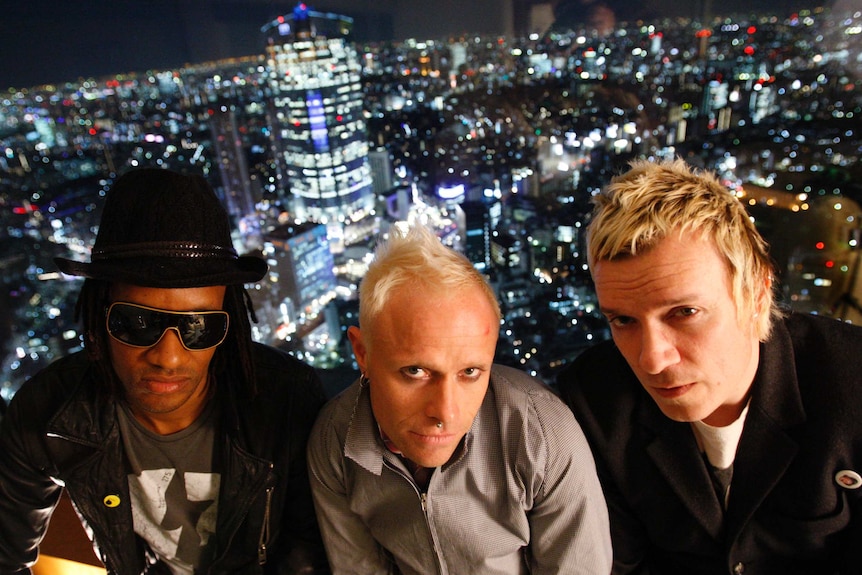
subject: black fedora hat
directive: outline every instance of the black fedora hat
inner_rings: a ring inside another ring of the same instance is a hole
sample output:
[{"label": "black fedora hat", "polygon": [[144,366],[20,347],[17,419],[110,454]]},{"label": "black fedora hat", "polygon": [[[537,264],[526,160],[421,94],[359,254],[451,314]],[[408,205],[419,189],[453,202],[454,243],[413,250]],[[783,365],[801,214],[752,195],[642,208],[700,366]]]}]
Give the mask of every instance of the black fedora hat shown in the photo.
[{"label": "black fedora hat", "polygon": [[267,264],[262,258],[254,256],[238,256],[232,245],[229,220],[226,211],[212,189],[203,177],[154,168],[144,168],[131,171],[118,178],[107,195],[90,263],[61,258],[54,260],[61,271],[66,274],[148,287],[167,288],[181,288],[250,283],[261,279],[267,271]]}]

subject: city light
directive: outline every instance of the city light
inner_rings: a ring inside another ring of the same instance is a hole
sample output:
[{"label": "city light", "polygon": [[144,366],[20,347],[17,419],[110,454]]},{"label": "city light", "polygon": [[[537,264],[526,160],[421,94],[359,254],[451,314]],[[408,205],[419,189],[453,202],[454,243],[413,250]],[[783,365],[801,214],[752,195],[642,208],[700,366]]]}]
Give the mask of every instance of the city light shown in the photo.
[{"label": "city light", "polygon": [[[234,242],[240,251],[260,251],[271,265],[268,276],[248,289],[258,316],[254,338],[283,348],[323,368],[351,361],[342,336],[344,326],[355,322],[356,293],[374,247],[392,226],[418,220],[434,228],[443,242],[464,252],[494,285],[503,311],[497,360],[525,368],[547,381],[590,343],[610,336],[591,289],[583,229],[595,194],[632,159],[682,157],[717,174],[737,195],[775,248],[783,296],[799,310],[825,314],[853,284],[859,257],[859,161],[862,94],[856,68],[862,51],[862,15],[817,11],[708,20],[682,18],[625,23],[603,36],[584,29],[512,37],[467,35],[376,44],[351,41],[352,19],[303,6],[262,25],[263,53],[182,67],[5,91],[0,96],[0,217],[10,242],[0,257],[9,310],[0,384],[4,398],[49,360],[82,346],[73,311],[81,280],[58,275],[50,259],[56,255],[88,258],[105,192],[118,174],[134,166],[161,166],[204,174],[221,195],[238,231]],[[833,312],[861,322],[850,308]]]}]

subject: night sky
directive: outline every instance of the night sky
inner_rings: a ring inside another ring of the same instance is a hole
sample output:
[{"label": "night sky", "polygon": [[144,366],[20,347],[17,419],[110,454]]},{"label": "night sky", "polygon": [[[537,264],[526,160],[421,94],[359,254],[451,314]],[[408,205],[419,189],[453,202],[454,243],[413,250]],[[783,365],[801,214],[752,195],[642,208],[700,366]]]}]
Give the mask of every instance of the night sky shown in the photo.
[{"label": "night sky", "polygon": [[[22,87],[150,69],[171,69],[187,63],[263,53],[263,41],[259,28],[277,15],[289,13],[296,3],[265,0],[0,0],[0,91],[10,87]],[[349,15],[355,19],[354,40],[399,40],[409,36],[432,38],[467,32],[500,34],[516,25],[502,7],[513,3],[527,5],[541,0],[323,0],[309,2],[310,8]],[[702,2],[681,2],[677,0],[605,0],[623,14],[634,14],[648,4],[654,14],[683,10],[693,11]],[[797,0],[706,0],[725,9],[737,5],[752,9],[782,8],[788,12],[798,6],[814,6],[816,2]],[[862,0],[829,0],[860,5]]]}]

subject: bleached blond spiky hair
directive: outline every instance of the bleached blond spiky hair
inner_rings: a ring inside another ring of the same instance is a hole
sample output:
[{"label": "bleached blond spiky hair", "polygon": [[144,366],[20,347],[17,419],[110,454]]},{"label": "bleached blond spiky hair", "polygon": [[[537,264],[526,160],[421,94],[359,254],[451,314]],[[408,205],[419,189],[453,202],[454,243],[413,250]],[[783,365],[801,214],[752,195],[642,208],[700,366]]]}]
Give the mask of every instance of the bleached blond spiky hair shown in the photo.
[{"label": "bleached blond spiky hair", "polygon": [[373,318],[381,312],[393,289],[403,286],[413,286],[426,288],[443,293],[473,286],[482,288],[498,319],[500,315],[500,308],[494,292],[484,277],[463,254],[443,245],[438,237],[432,231],[421,225],[414,225],[405,232],[393,227],[389,238],[377,246],[373,260],[360,285],[360,327],[366,329],[371,325]]},{"label": "bleached blond spiky hair", "polygon": [[[768,339],[774,319],[782,315],[772,292],[773,266],[768,251],[768,245],[758,232],[741,202],[713,173],[694,169],[681,159],[663,161],[635,160],[629,171],[615,178],[595,197],[592,218],[587,230],[588,260],[591,268],[595,262],[633,256],[648,250],[671,233],[696,232],[711,240],[725,257],[739,320],[752,317],[760,341]],[[769,307],[758,315],[755,310],[762,299]]]}]

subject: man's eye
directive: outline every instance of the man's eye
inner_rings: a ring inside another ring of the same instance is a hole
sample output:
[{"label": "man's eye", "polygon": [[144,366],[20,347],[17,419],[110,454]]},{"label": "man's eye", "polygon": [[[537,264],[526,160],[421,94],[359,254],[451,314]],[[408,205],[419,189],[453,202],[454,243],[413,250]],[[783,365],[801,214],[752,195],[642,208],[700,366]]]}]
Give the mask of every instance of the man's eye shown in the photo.
[{"label": "man's eye", "polygon": [[617,317],[608,318],[608,322],[613,326],[618,327],[623,327],[631,323],[632,319],[626,316],[615,316]]},{"label": "man's eye", "polygon": [[471,379],[476,379],[480,377],[482,373],[482,369],[475,367],[471,367],[463,370],[464,376]]},{"label": "man's eye", "polygon": [[687,317],[695,315],[698,313],[698,309],[693,307],[683,307],[678,310],[679,315]]},{"label": "man's eye", "polygon": [[424,376],[425,370],[420,367],[414,366],[409,366],[402,369],[402,373],[404,373],[407,377],[414,378],[418,378]]}]

